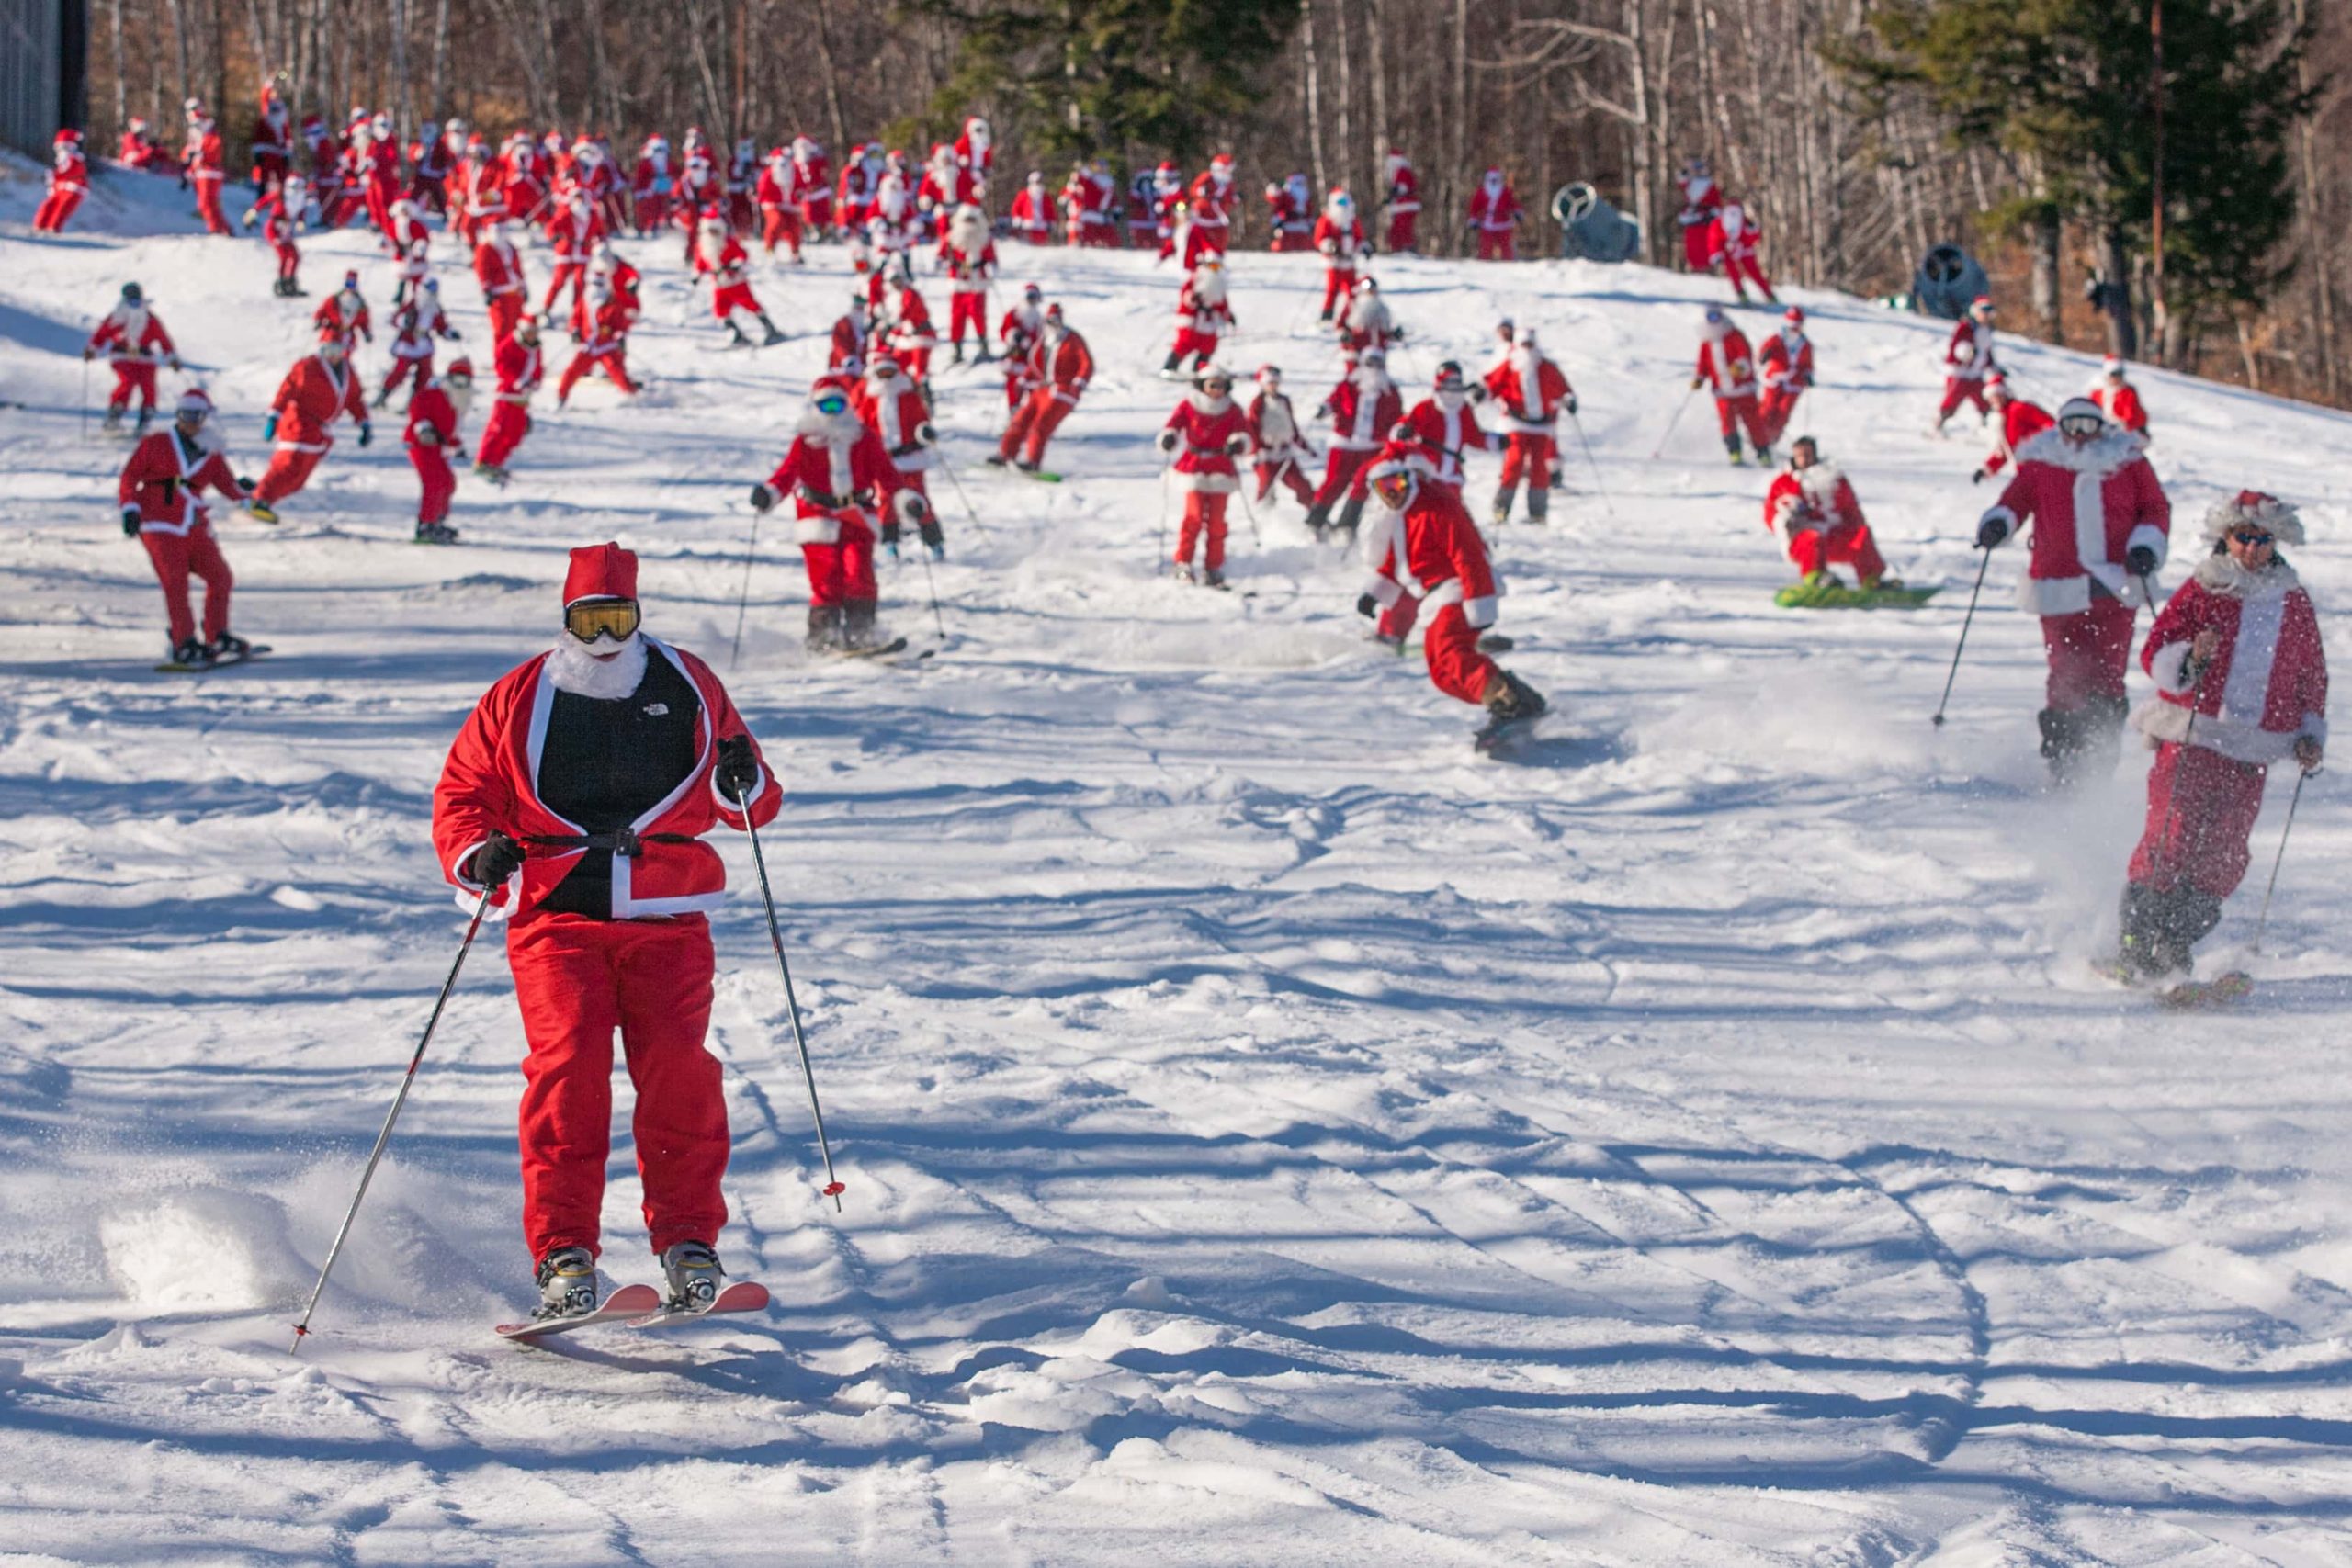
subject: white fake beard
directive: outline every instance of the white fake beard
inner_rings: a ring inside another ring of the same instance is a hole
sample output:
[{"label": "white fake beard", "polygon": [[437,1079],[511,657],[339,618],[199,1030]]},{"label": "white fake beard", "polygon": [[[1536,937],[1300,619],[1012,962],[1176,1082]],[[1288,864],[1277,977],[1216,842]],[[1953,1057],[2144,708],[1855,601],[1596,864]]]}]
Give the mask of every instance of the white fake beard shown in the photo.
[{"label": "white fake beard", "polygon": [[462,388],[445,384],[445,391],[450,400],[458,420],[462,422],[469,411],[474,399],[476,388],[470,382]]},{"label": "white fake beard", "polygon": [[610,645],[601,638],[594,645],[582,643],[568,631],[560,632],[546,664],[547,676],[560,691],[594,699],[610,701],[626,699],[635,693],[646,674],[648,653],[642,635],[634,632],[618,648],[617,656],[600,660],[597,651],[610,651]]}]

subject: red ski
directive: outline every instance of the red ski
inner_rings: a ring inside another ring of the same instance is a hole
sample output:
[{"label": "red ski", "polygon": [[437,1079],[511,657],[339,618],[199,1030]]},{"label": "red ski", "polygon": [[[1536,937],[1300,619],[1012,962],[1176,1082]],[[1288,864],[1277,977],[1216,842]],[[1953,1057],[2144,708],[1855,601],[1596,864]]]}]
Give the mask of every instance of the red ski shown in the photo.
[{"label": "red ski", "polygon": [[512,1340],[530,1341],[605,1322],[640,1319],[647,1312],[660,1309],[662,1299],[659,1291],[650,1284],[625,1284],[611,1293],[594,1313],[495,1325],[498,1336]]},{"label": "red ski", "polygon": [[629,1327],[640,1329],[653,1329],[721,1314],[764,1311],[771,1303],[770,1292],[763,1285],[750,1281],[738,1281],[720,1291],[709,1307],[699,1311],[667,1307],[630,1319]]}]

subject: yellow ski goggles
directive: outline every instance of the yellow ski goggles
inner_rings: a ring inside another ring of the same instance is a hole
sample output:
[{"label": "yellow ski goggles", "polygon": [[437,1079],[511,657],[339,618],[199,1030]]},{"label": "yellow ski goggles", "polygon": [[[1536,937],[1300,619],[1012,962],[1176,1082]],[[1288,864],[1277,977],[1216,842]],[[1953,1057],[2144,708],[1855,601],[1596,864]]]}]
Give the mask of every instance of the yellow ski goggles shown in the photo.
[{"label": "yellow ski goggles", "polygon": [[637,630],[640,618],[639,606],[634,600],[607,600],[581,601],[565,608],[565,626],[570,634],[583,643],[594,643],[602,635],[609,635],[615,642],[624,641]]}]

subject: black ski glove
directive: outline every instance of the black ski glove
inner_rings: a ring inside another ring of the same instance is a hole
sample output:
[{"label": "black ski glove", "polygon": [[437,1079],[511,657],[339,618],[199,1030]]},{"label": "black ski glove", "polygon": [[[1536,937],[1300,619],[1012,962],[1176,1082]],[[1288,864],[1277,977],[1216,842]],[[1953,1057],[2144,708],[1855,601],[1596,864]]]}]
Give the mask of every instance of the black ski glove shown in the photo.
[{"label": "black ski glove", "polygon": [[1563,405],[1566,412],[1573,418],[1578,412],[1578,404],[1576,396],[1572,393],[1566,397]]},{"label": "black ski glove", "polygon": [[484,844],[474,852],[465,871],[467,875],[477,885],[488,887],[503,885],[520,869],[526,857],[525,847],[505,833],[492,830]]},{"label": "black ski glove", "polygon": [[1972,484],[1980,484],[1990,477],[1990,470],[1981,466],[1972,476]]},{"label": "black ski glove", "polygon": [[1377,619],[1381,608],[1374,595],[1368,592],[1360,595],[1356,604],[1357,613],[1364,617]]},{"label": "black ski glove", "polygon": [[1999,545],[2009,536],[2009,524],[2001,517],[1988,516],[1980,521],[1976,536],[1975,547],[1988,550]]},{"label": "black ski glove", "polygon": [[141,519],[140,508],[134,505],[126,505],[121,510],[121,524],[125,537],[138,537],[141,530]]},{"label": "black ski glove", "polygon": [[776,494],[765,482],[754,484],[751,491],[750,502],[755,512],[764,513],[773,508],[777,499]]},{"label": "black ski glove", "polygon": [[2158,559],[2154,548],[2143,545],[2131,547],[2127,552],[2126,562],[2127,569],[2133,576],[2143,578],[2150,576],[2158,567]]},{"label": "black ski glove", "polygon": [[724,737],[718,743],[714,780],[722,797],[740,806],[744,805],[759,780],[760,769],[753,753],[752,742],[747,734]]},{"label": "black ski glove", "polygon": [[363,422],[358,427],[356,442],[357,446],[363,449],[368,446],[372,440],[372,424]]},{"label": "black ski glove", "polygon": [[1168,454],[1175,451],[1179,439],[1178,434],[1174,429],[1164,428],[1157,434],[1156,442],[1158,450],[1163,454]]}]

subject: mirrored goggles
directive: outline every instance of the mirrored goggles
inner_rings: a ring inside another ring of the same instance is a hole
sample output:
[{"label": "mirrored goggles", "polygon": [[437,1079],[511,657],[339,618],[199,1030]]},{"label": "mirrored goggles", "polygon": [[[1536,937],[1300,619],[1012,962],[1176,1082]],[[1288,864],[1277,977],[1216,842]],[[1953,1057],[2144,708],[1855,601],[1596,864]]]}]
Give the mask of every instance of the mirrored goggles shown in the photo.
[{"label": "mirrored goggles", "polygon": [[2064,435],[2079,440],[2087,440],[2097,435],[2103,427],[2104,421],[2094,416],[2077,415],[2060,421],[2060,427]]},{"label": "mirrored goggles", "polygon": [[627,640],[638,628],[641,615],[637,602],[623,600],[598,600],[582,602],[568,606],[565,612],[565,626],[570,634],[583,643],[594,643],[600,636],[608,635],[616,642]]},{"label": "mirrored goggles", "polygon": [[829,416],[837,416],[846,412],[849,405],[847,396],[836,391],[829,391],[814,399],[813,406],[820,413]]},{"label": "mirrored goggles", "polygon": [[2274,544],[2274,536],[2270,532],[2242,528],[2234,531],[2231,537],[2238,544],[2250,547],[2265,547]]}]

